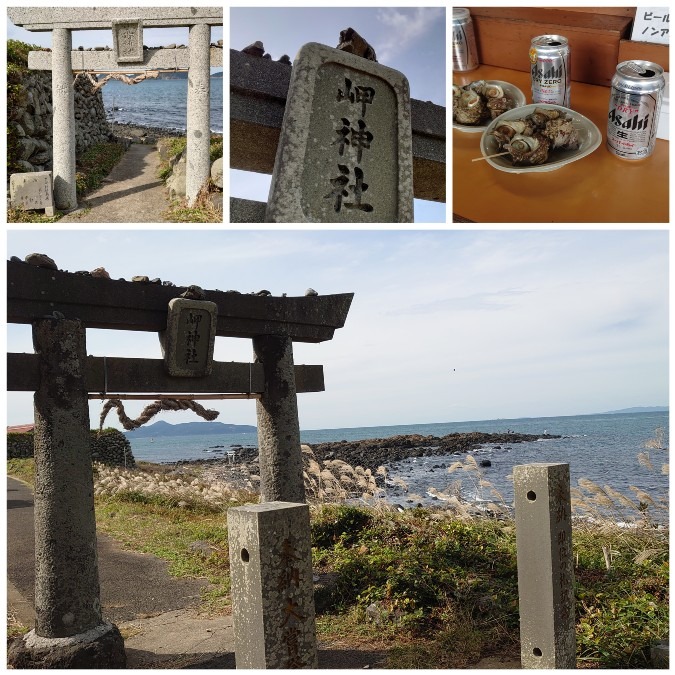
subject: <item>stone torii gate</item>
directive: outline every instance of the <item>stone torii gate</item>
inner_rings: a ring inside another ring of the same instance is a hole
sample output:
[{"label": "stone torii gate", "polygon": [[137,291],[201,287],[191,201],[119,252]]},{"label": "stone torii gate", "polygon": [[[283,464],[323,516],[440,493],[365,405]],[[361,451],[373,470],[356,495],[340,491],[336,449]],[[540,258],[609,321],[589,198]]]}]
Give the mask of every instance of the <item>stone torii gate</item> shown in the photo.
[{"label": "stone torii gate", "polygon": [[[156,283],[106,279],[57,270],[55,265],[36,266],[13,259],[7,265],[7,322],[32,324],[35,354],[8,354],[8,391],[35,391],[35,436],[36,628],[11,646],[7,658],[16,667],[124,667],[123,641],[114,625],[104,622],[101,611],[96,546],[88,398],[115,397],[113,391],[186,398],[219,394],[219,398],[256,398],[262,500],[268,504],[248,508],[270,510],[277,521],[295,524],[301,511],[303,527],[294,527],[284,540],[304,549],[307,612],[303,623],[309,642],[307,664],[315,663],[316,650],[312,651],[314,613],[311,591],[311,551],[309,547],[309,514],[305,499],[296,393],[324,390],[323,366],[294,366],[292,344],[296,341],[316,343],[332,339],[335,329],[343,326],[354,294],[295,297],[275,297],[167,286]],[[86,327],[159,332],[165,359],[91,357],[86,355]],[[252,339],[255,363],[219,363],[212,360],[215,335]],[[242,636],[244,618],[234,625]]]},{"label": "stone torii gate", "polygon": [[[128,72],[135,69],[159,69],[188,68],[186,197],[190,206],[210,176],[210,66],[222,66],[222,49],[210,49],[211,25],[223,25],[223,7],[142,7],[38,8],[8,7],[8,15],[14,24],[30,31],[52,31],[52,52],[29,52],[28,69],[52,70],[53,124],[53,190],[56,207],[65,211],[77,208],[75,173],[75,134],[73,70],[98,70]],[[189,49],[143,49],[143,28],[159,28],[164,27],[189,27]],[[113,30],[114,51],[72,51],[72,30]]]}]

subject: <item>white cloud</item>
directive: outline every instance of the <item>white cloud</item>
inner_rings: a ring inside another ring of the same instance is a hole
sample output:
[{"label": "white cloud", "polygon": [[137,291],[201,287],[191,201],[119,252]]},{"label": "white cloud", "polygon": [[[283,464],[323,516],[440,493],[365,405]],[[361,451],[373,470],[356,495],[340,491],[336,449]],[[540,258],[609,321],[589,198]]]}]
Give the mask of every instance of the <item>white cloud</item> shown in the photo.
[{"label": "white cloud", "polygon": [[377,11],[377,19],[388,28],[387,37],[379,42],[377,52],[378,61],[386,63],[407,50],[428,32],[434,23],[444,20],[444,8],[420,8],[412,9],[384,8]]}]

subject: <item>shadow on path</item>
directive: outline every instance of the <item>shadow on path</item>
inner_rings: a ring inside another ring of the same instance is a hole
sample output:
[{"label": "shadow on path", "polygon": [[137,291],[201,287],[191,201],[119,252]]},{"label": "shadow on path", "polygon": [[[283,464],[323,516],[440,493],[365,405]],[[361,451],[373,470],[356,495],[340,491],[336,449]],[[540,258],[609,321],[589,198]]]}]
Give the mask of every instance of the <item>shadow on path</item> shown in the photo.
[{"label": "shadow on path", "polygon": [[158,179],[159,157],[155,146],[132,144],[119,162],[104,181],[103,185],[85,198],[78,209],[62,217],[58,223],[148,223],[167,222],[162,215],[169,207],[167,192],[163,182]]}]

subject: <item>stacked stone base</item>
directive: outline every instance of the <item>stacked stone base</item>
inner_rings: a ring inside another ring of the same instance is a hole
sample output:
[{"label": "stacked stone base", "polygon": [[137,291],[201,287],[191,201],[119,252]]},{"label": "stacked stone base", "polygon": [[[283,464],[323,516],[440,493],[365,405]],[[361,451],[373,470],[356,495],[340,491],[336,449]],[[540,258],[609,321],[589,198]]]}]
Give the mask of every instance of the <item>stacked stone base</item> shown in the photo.
[{"label": "stacked stone base", "polygon": [[47,638],[38,636],[34,630],[12,641],[8,647],[7,660],[10,667],[17,669],[126,669],[126,657],[123,638],[115,624],[105,623],[84,633],[62,638]]}]

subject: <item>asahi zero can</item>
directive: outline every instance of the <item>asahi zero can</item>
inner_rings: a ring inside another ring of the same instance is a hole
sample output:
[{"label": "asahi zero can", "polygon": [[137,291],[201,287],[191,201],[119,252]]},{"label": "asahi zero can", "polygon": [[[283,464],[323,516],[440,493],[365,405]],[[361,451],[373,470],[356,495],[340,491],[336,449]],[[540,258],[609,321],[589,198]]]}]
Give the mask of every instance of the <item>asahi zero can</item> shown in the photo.
[{"label": "asahi zero can", "polygon": [[641,60],[633,60],[619,63],[612,81],[609,108],[607,134],[607,143],[609,151],[621,158],[631,160],[647,158],[653,152],[665,81],[662,67],[652,62]]},{"label": "asahi zero can", "polygon": [[479,65],[473,24],[469,10],[465,8],[453,8],[453,29],[452,40],[453,62],[453,70],[458,71],[468,71],[476,69]]},{"label": "asahi zero can", "polygon": [[529,54],[531,70],[531,82],[533,102],[538,103],[555,104],[570,108],[571,78],[570,59],[570,48],[566,37],[559,35],[542,35],[532,39]]}]

